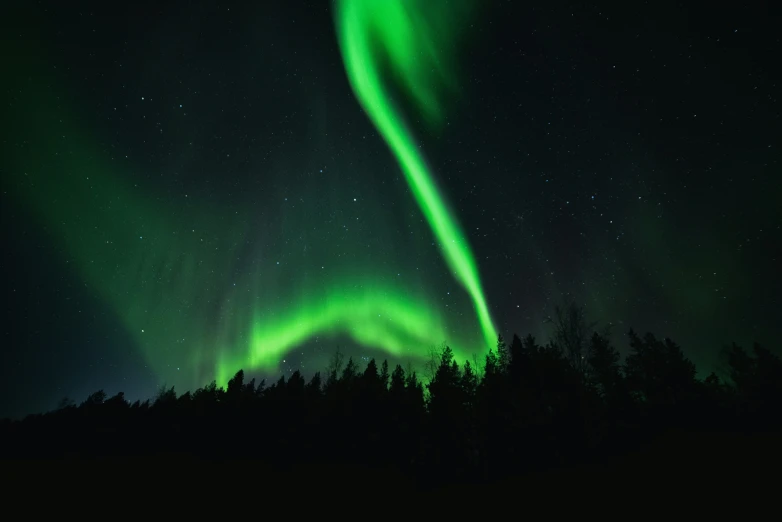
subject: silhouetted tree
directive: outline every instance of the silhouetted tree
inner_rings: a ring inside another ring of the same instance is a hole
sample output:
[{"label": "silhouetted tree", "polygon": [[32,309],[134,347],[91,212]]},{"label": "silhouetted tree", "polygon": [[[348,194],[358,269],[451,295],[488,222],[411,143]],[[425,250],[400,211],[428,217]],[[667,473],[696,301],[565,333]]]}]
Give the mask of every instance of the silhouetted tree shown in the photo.
[{"label": "silhouetted tree", "polygon": [[167,388],[164,386],[159,389],[157,394],[156,399],[153,405],[156,406],[171,405],[169,404],[175,403],[177,396],[174,386]]},{"label": "silhouetted tree", "polygon": [[82,408],[87,408],[102,405],[106,398],[106,393],[102,390],[93,393],[87,397],[87,398],[81,405]]},{"label": "silhouetted tree", "polygon": [[219,403],[224,393],[223,389],[217,386],[216,381],[213,380],[211,383],[204,387],[196,390],[193,395],[193,399],[200,407],[205,408]]},{"label": "silhouetted tree", "polygon": [[623,378],[621,373],[620,356],[617,350],[611,345],[609,340],[595,332],[592,336],[590,345],[587,369],[589,380],[596,388],[599,395],[609,403],[618,399],[617,395],[621,393]]},{"label": "silhouetted tree", "polygon": [[334,392],[338,383],[340,375],[342,371],[344,362],[344,356],[338,347],[336,351],[330,360],[327,370],[327,376],[324,390],[325,394],[331,396]]},{"label": "silhouetted tree", "polygon": [[301,374],[300,370],[296,370],[291,375],[287,382],[286,389],[286,393],[288,398],[296,400],[302,400],[305,395],[306,382]]},{"label": "silhouetted tree", "polygon": [[117,394],[106,400],[102,403],[107,407],[108,410],[123,410],[129,406],[128,402],[125,400],[125,396],[124,392],[118,392]]},{"label": "silhouetted tree", "polygon": [[340,381],[344,389],[351,390],[356,381],[359,373],[358,367],[351,356],[348,361],[343,370],[342,375]]},{"label": "silhouetted tree", "polygon": [[391,376],[390,388],[389,391],[392,397],[397,401],[401,401],[405,393],[405,372],[401,365],[397,364]]},{"label": "silhouetted tree", "polygon": [[753,355],[749,354],[741,347],[734,343],[727,349],[726,356],[729,368],[729,376],[735,387],[736,399],[734,411],[743,417],[745,422],[750,422],[768,427],[782,425],[782,408],[778,405],[782,404],[782,362],[775,354],[757,344],[753,344]]},{"label": "silhouetted tree", "polygon": [[526,370],[528,370],[530,365],[530,355],[525,348],[520,338],[514,334],[509,348],[510,360],[508,367],[508,372],[511,382],[517,382],[524,379]]},{"label": "silhouetted tree", "polygon": [[312,400],[316,400],[320,398],[322,393],[321,386],[321,377],[320,372],[316,372],[313,376],[310,381],[307,385],[307,390],[306,390],[308,397]]},{"label": "silhouetted tree", "polygon": [[559,346],[575,369],[582,374],[586,374],[589,355],[589,339],[596,324],[587,324],[584,308],[573,302],[564,308],[555,306],[555,314],[552,320],[554,327],[553,343]]},{"label": "silhouetted tree", "polygon": [[509,365],[511,357],[509,348],[500,334],[498,337],[496,349],[497,359],[496,363],[498,372],[504,375],[508,370]]},{"label": "silhouetted tree", "polygon": [[461,377],[458,365],[454,359],[452,349],[446,346],[440,357],[440,363],[433,378],[428,385],[429,395],[429,412],[440,422],[446,422],[450,419],[458,418],[462,411]]},{"label": "silhouetted tree", "polygon": [[389,380],[390,376],[389,371],[389,364],[386,358],[381,365],[380,379],[383,389],[387,389],[389,385]]},{"label": "silhouetted tree", "polygon": [[361,378],[362,392],[375,400],[379,399],[384,388],[380,377],[378,373],[378,369],[374,357],[368,363],[366,368]]},{"label": "silhouetted tree", "polygon": [[625,372],[629,389],[635,398],[643,404],[654,408],[682,406],[694,397],[696,391],[695,368],[694,364],[684,356],[679,346],[669,339],[661,341],[649,332],[642,340],[631,329],[628,334],[631,350],[625,362]]},{"label": "silhouetted tree", "polygon": [[465,411],[472,411],[476,405],[476,396],[478,385],[478,377],[473,371],[471,363],[467,360],[464,364],[461,379],[462,398]]},{"label": "silhouetted tree", "polygon": [[[421,487],[476,480],[494,481],[552,467],[586,465],[591,471],[608,455],[645,454],[645,461],[628,464],[624,469],[650,469],[652,465],[701,467],[692,456],[716,434],[765,433],[782,428],[782,362],[773,352],[755,344],[750,352],[734,344],[726,349],[727,379],[711,373],[703,380],[696,379],[695,366],[672,340],[628,333],[630,352],[623,363],[608,334],[595,333],[583,320],[583,310],[571,311],[561,315],[560,332],[544,346],[531,337],[513,336],[509,346],[500,335],[494,348],[460,367],[448,345],[431,355],[429,382],[423,383],[411,366],[396,365],[390,373],[387,360],[379,367],[373,358],[363,368],[337,351],[326,369],[325,383],[317,372],[307,381],[300,370],[282,374],[269,388],[239,370],[222,389],[214,382],[178,397],[173,387],[161,387],[153,400],[129,404],[121,392],[109,399],[102,390],[92,394],[77,407],[65,401],[53,412],[0,423],[0,452],[4,457],[77,458],[120,456],[193,457],[258,462],[264,469],[301,478],[328,471],[327,477],[355,476],[368,483],[381,476],[396,482],[400,474],[415,479]],[[766,447],[758,437],[742,447]],[[767,460],[776,448],[757,453]],[[727,451],[721,441],[709,451]]]},{"label": "silhouetted tree", "polygon": [[237,400],[241,394],[242,389],[244,385],[244,370],[239,370],[228,382],[226,392],[227,397],[231,400]]}]

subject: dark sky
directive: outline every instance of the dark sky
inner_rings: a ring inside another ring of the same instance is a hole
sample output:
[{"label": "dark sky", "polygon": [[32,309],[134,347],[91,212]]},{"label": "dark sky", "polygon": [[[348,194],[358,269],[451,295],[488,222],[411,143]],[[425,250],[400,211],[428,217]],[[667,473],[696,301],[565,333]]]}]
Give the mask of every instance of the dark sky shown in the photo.
[{"label": "dark sky", "polygon": [[[462,358],[485,349],[474,300],[449,262],[426,205],[420,205],[389,143],[362,107],[347,75],[331,2],[290,0],[283,2],[171,2],[132,4],[108,2],[40,2],[4,16],[2,38],[6,60],[2,120],[2,316],[0,416],[52,409],[64,395],[79,401],[96,389],[147,398],[164,382],[181,391],[227,377],[241,367],[256,375],[322,368],[337,346],[357,357],[381,357],[420,365],[432,347],[447,342]],[[487,2],[458,18],[444,1],[410,2],[412,20],[422,7],[431,25],[396,46],[430,43],[435,55],[449,58],[450,87],[434,91],[443,109],[435,126],[415,101],[431,76],[425,69],[414,92],[403,91],[412,78],[393,74],[393,58],[376,56],[388,103],[393,103],[450,219],[457,224],[459,249],[473,261],[494,329],[506,336],[531,334],[546,340],[553,306],[575,301],[600,325],[614,325],[613,341],[623,351],[628,328],[673,338],[704,372],[717,368],[722,345],[757,341],[775,350],[782,318],[782,226],[780,160],[780,8],[773,3],[617,2],[585,7],[582,2]],[[393,18],[379,17],[393,39],[399,34]]]}]

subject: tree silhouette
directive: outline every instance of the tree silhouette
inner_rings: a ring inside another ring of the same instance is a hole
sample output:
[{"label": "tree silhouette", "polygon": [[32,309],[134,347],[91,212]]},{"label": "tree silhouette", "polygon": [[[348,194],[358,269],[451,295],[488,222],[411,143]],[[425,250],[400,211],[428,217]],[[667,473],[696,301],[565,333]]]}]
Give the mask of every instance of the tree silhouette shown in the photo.
[{"label": "tree silhouette", "polygon": [[782,362],[775,354],[755,343],[751,355],[738,345],[734,343],[726,350],[726,357],[729,369],[729,376],[735,387],[734,412],[744,418],[746,422],[754,422],[769,429],[782,425],[782,413],[779,406],[782,402]]},{"label": "tree silhouette", "polygon": [[555,306],[555,315],[552,321],[554,325],[554,336],[553,341],[565,354],[573,367],[582,374],[586,374],[590,348],[589,339],[596,324],[587,324],[584,307],[571,303],[563,308]]},{"label": "tree silhouette", "polygon": [[587,373],[589,382],[595,387],[597,392],[603,400],[612,405],[618,405],[621,396],[624,392],[623,387],[624,382],[621,371],[620,356],[617,350],[611,345],[609,340],[595,332],[592,336],[590,344]]},{"label": "tree silhouette", "polygon": [[382,389],[387,389],[389,385],[390,374],[389,373],[389,364],[387,360],[384,360],[381,366],[380,378]]},{"label": "tree silhouette", "polygon": [[[733,343],[723,353],[728,368],[724,379],[713,372],[698,380],[695,366],[673,340],[627,333],[629,352],[623,362],[608,333],[593,332],[579,311],[563,315],[565,328],[543,345],[531,336],[513,336],[510,345],[499,335],[496,346],[482,355],[482,364],[467,360],[460,367],[448,345],[431,355],[430,378],[422,382],[412,367],[369,359],[364,367],[338,350],[324,370],[305,377],[301,370],[280,374],[270,387],[239,369],[223,389],[214,382],[178,397],[174,388],[162,386],[152,400],[128,402],[122,392],[109,398],[102,390],[91,394],[77,407],[65,401],[54,411],[0,424],[0,453],[7,458],[79,458],[145,457],[164,460],[187,458],[258,463],[270,473],[286,474],[320,487],[347,475],[365,483],[411,483],[426,490],[456,483],[492,482],[568,467],[583,469],[590,481],[592,470],[617,463],[614,473],[623,478],[634,470],[652,470],[659,466],[708,469],[708,451],[729,454],[732,447],[751,448],[756,458],[768,461],[776,449],[764,434],[782,431],[782,363],[775,353],[757,344],[749,351]],[[753,460],[737,450],[731,465]]]},{"label": "tree silhouette", "polygon": [[631,329],[628,334],[631,350],[625,362],[625,372],[630,391],[639,402],[652,406],[679,406],[693,397],[696,385],[695,377],[696,371],[694,364],[685,357],[679,346],[669,339],[660,342],[652,333],[647,333],[642,340]]},{"label": "tree silhouette", "polygon": [[106,398],[106,393],[102,390],[98,390],[100,391],[95,392],[88,396],[86,400],[79,406],[82,408],[86,408],[95,407],[103,404]]},{"label": "tree silhouette", "polygon": [[240,369],[228,382],[226,392],[227,396],[234,400],[238,400],[238,397],[241,395],[244,384],[244,371]]},{"label": "tree silhouette", "polygon": [[401,365],[397,364],[391,376],[389,391],[393,399],[400,402],[404,399],[406,382],[404,370]]}]

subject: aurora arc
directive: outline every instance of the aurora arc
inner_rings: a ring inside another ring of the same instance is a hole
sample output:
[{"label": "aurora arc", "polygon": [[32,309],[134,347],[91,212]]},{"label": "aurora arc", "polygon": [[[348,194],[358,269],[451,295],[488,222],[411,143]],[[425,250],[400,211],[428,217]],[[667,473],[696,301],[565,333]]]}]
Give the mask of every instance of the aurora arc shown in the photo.
[{"label": "aurora arc", "polygon": [[[440,115],[440,109],[433,91],[438,74],[447,75],[441,50],[448,46],[447,36],[448,24],[433,27],[432,20],[447,20],[452,4],[427,0],[384,1],[380,0],[338,0],[336,18],[341,49],[347,74],[356,96],[396,157],[414,197],[438,241],[447,264],[472,300],[486,344],[490,348],[496,341],[497,332],[492,322],[481,284],[477,266],[467,240],[456,219],[449,210],[412,138],[382,78],[381,61],[385,57],[427,118],[436,120]],[[437,9],[435,15],[428,20],[423,14],[425,9]],[[445,34],[445,41],[436,41]]]},{"label": "aurora arc", "polygon": [[252,211],[245,208],[235,214],[196,197],[161,207],[152,193],[132,182],[136,168],[131,162],[116,162],[57,92],[58,76],[45,66],[44,54],[32,44],[26,53],[15,54],[9,65],[16,83],[7,110],[18,126],[4,133],[5,142],[22,144],[10,151],[8,175],[3,177],[3,186],[9,189],[16,200],[35,212],[41,228],[50,234],[66,262],[89,290],[107,304],[161,381],[185,390],[214,379],[223,386],[238,369],[279,372],[281,358],[316,335],[347,335],[358,344],[417,362],[426,361],[432,348],[446,341],[460,360],[469,359],[481,342],[454,338],[438,306],[421,288],[389,283],[394,275],[377,267],[345,266],[299,291],[274,288],[273,276],[250,272],[238,277],[243,246],[258,233],[248,225]]}]

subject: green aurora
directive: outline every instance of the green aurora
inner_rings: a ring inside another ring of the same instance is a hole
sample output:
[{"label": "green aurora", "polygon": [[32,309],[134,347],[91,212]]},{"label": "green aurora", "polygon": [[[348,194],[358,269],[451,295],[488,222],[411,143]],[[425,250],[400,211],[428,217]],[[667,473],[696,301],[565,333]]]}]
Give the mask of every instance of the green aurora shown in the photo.
[{"label": "green aurora", "polygon": [[[781,181],[772,70],[743,70],[755,66],[741,30],[718,45],[706,36],[689,59],[688,39],[676,39],[638,71],[635,63],[651,41],[631,24],[607,32],[603,18],[500,3],[450,1],[355,2],[315,10],[304,2],[222,5],[162,6],[155,18],[134,4],[107,4],[91,13],[61,4],[16,3],[6,13],[13,26],[0,37],[5,59],[0,191],[4,230],[8,395],[41,392],[36,408],[49,408],[62,394],[83,395],[99,387],[147,398],[155,384],[175,385],[180,392],[217,380],[222,384],[240,367],[256,377],[323,370],[337,347],[357,359],[375,356],[421,369],[433,349],[447,342],[461,362],[483,352],[497,330],[549,339],[552,307],[572,301],[585,305],[589,318],[612,330],[617,349],[627,351],[627,329],[672,337],[704,373],[721,370],[720,347],[733,341],[744,346],[778,344]],[[685,84],[677,83],[697,57],[705,66]],[[733,44],[736,51],[725,68],[713,66]],[[469,36],[475,39],[468,54],[451,52]],[[459,94],[458,111],[445,109],[453,94]],[[691,117],[682,118],[681,108],[692,105]],[[36,383],[51,379],[51,391]]]},{"label": "green aurora", "polygon": [[[415,61],[416,45],[425,52],[432,43],[411,11],[403,11],[402,4],[383,13],[371,10],[372,2],[341,3],[338,24],[349,76],[362,103],[396,155],[414,195],[440,245],[448,266],[468,293],[479,318],[476,324],[461,318],[455,326],[425,288],[424,279],[400,283],[394,277],[399,268],[326,256],[339,266],[314,277],[297,266],[288,280],[256,265],[248,245],[259,236],[253,224],[268,220],[293,229],[284,216],[253,216],[253,208],[231,208],[193,196],[179,205],[161,207],[147,186],[132,182],[137,166],[119,163],[78,120],[56,87],[60,81],[32,40],[28,53],[14,53],[9,67],[18,81],[9,108],[14,120],[25,124],[13,132],[25,137],[4,183],[39,217],[41,227],[57,241],[64,262],[117,315],[161,382],[186,390],[214,378],[222,385],[239,369],[272,373],[280,371],[285,355],[317,337],[349,340],[419,366],[429,358],[432,348],[447,342],[462,361],[495,342],[496,335],[466,239],[436,189],[430,174],[386,95],[380,79],[380,58],[369,46],[369,36],[381,36],[396,68],[404,75],[427,117],[439,116],[435,95],[425,87],[438,79],[421,73],[432,66]],[[330,344],[319,358],[309,358],[310,364],[324,364],[335,348]]]},{"label": "green aurora", "polygon": [[[381,59],[385,58],[426,116],[436,121],[441,119],[439,105],[433,90],[439,75],[446,78],[450,77],[443,54],[451,39],[449,31],[458,26],[448,15],[453,9],[452,4],[424,1],[389,2],[372,0],[344,0],[338,3],[338,29],[345,65],[353,88],[365,109],[397,158],[413,194],[439,242],[443,254],[455,276],[469,294],[474,304],[486,343],[489,348],[496,339],[497,332],[493,325],[482,289],[477,267],[466,238],[437,190],[435,183],[402,120],[399,109],[393,104],[382,77]],[[427,18],[427,8],[436,10]],[[433,21],[441,22],[434,26]]]}]

